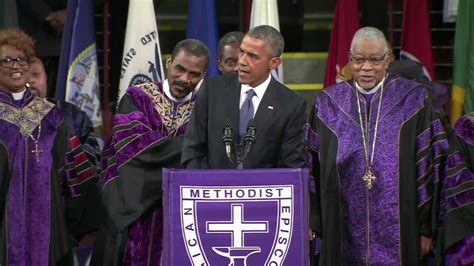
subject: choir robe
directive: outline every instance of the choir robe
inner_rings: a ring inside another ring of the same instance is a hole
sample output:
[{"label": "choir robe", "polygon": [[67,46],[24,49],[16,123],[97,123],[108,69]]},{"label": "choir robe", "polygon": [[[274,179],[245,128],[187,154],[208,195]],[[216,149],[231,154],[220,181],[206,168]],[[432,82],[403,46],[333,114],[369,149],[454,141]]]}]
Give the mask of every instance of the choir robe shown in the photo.
[{"label": "choir robe", "polygon": [[451,152],[448,158],[445,182],[443,183],[442,194],[441,213],[439,221],[439,239],[437,247],[446,258],[438,258],[439,265],[474,265],[474,155],[474,112],[463,116],[457,121],[451,139]]},{"label": "choir robe", "polygon": [[0,265],[48,265],[69,264],[74,240],[79,240],[81,236],[93,230],[93,218],[88,216],[87,195],[91,184],[98,181],[89,161],[80,144],[79,139],[70,132],[64,122],[63,113],[52,103],[44,99],[33,96],[28,89],[21,101],[15,101],[6,89],[0,88],[0,95]]},{"label": "choir robe", "polygon": [[[440,184],[443,177],[443,170],[449,146],[442,123],[433,110],[427,88],[416,82],[404,79],[390,73],[384,81],[383,95],[381,89],[375,92],[369,104],[356,90],[354,82],[350,81],[339,83],[327,88],[317,97],[309,119],[308,138],[310,155],[309,160],[314,178],[314,193],[311,200],[311,225],[321,239],[319,263],[322,265],[406,265],[420,265],[420,235],[434,238],[436,234]],[[362,179],[366,170],[366,165],[357,100],[359,96],[362,120],[368,117],[369,125],[368,157],[372,155],[372,146],[379,101],[381,105],[372,171],[376,177],[370,190],[366,188],[366,183]]]},{"label": "choir robe", "polygon": [[183,136],[193,109],[196,95],[192,96],[190,100],[179,103],[169,99],[162,89],[162,84],[146,83],[128,89],[126,93],[121,100],[114,120],[113,137],[103,150],[102,167],[103,172],[101,180],[103,202],[108,214],[107,222],[97,248],[94,252],[92,260],[93,265],[159,265],[161,256],[163,223],[162,210],[162,168],[179,168]]}]

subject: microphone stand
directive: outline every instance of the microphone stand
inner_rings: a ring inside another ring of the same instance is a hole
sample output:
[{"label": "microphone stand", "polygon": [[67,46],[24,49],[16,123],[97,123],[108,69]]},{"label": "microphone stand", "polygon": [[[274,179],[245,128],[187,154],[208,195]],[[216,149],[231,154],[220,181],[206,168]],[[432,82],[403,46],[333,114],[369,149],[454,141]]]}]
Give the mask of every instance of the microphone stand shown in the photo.
[{"label": "microphone stand", "polygon": [[223,134],[222,141],[225,146],[226,155],[229,160],[234,167],[236,166],[236,163],[234,150],[233,146],[232,129],[230,126],[225,126],[223,130],[224,136]]},{"label": "microphone stand", "polygon": [[247,133],[245,137],[244,136],[243,147],[240,145],[240,152],[237,157],[237,169],[243,169],[243,162],[250,150],[256,139],[255,134],[256,136],[256,129],[254,125],[253,119],[251,119],[248,124]]}]

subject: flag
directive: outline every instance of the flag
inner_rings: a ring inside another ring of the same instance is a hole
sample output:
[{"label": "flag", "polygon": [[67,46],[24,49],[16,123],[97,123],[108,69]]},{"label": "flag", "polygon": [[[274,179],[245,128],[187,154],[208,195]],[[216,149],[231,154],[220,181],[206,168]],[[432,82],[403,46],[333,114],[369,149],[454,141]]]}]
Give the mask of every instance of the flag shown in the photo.
[{"label": "flag", "polygon": [[69,0],[67,8],[67,19],[63,36],[57,84],[56,98],[75,104],[77,106],[89,116],[95,127],[102,125],[100,98],[100,94],[97,57],[94,24],[94,20],[92,0]]},{"label": "flag", "polygon": [[[280,31],[278,9],[278,5],[276,0],[252,0],[252,6],[250,22],[250,28],[252,28],[261,25],[267,25],[271,26],[279,31]],[[278,69],[273,70],[272,75],[278,80],[282,83],[284,82],[283,77],[283,66],[281,63]]]},{"label": "flag", "polygon": [[405,60],[412,60],[421,63],[423,66],[425,75],[431,80],[435,79],[434,73],[431,36],[430,22],[428,10],[428,0],[404,0],[402,31],[402,39],[400,55],[400,59]]},{"label": "flag", "polygon": [[188,6],[188,16],[186,38],[198,39],[204,43],[208,48],[210,52],[210,63],[209,61],[206,77],[210,77],[218,75],[219,73],[217,66],[217,47],[219,39],[218,38],[218,32],[215,1],[213,0],[190,0]]},{"label": "flag", "polygon": [[16,0],[0,0],[0,28],[10,28],[10,27],[14,28],[18,27],[18,16]]},{"label": "flag", "polygon": [[450,120],[453,126],[457,119],[461,117],[463,113],[467,113],[474,112],[474,1],[470,0],[459,0],[458,13],[456,20],[456,29],[455,36],[453,83],[450,108]]},{"label": "flag", "polygon": [[443,9],[443,22],[446,23],[452,23],[456,21],[457,11],[458,4],[458,0],[444,0]]},{"label": "flag", "polygon": [[119,88],[119,100],[125,93],[128,87],[147,82],[161,82],[164,77],[160,47],[153,2],[152,0],[130,0],[129,7],[121,69]]},{"label": "flag", "polygon": [[331,30],[330,44],[327,62],[326,63],[326,69],[324,85],[326,87],[336,83],[336,78],[343,68],[348,64],[350,47],[353,36],[359,28],[359,0],[336,0],[335,14],[332,31]]}]

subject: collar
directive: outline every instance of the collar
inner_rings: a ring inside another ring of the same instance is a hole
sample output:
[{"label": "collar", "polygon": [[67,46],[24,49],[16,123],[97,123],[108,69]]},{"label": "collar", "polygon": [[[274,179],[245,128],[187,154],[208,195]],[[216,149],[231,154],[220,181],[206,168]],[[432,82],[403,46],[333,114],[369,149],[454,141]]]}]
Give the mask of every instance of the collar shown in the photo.
[{"label": "collar", "polygon": [[271,80],[271,73],[269,73],[269,75],[267,79],[256,87],[251,87],[250,85],[246,84],[241,84],[241,93],[240,91],[241,96],[245,95],[250,89],[253,89],[257,97],[257,98],[262,99],[265,92]]},{"label": "collar", "polygon": [[358,91],[363,94],[374,94],[381,86],[385,80],[386,79],[386,75],[381,82],[380,82],[373,88],[368,91],[361,87],[359,85],[355,80],[354,83]]},{"label": "collar", "polygon": [[[176,102],[180,103],[185,102],[191,99],[193,94],[195,90],[194,90],[185,97],[180,99],[176,98],[175,97],[171,95],[170,87],[168,79],[165,79],[163,82],[163,90],[167,97],[173,101]],[[197,84],[200,85],[200,84],[201,83]]]},{"label": "collar", "polygon": [[22,100],[26,91],[26,87],[22,92],[14,93],[13,92],[11,93],[14,100],[19,101],[17,100]]}]

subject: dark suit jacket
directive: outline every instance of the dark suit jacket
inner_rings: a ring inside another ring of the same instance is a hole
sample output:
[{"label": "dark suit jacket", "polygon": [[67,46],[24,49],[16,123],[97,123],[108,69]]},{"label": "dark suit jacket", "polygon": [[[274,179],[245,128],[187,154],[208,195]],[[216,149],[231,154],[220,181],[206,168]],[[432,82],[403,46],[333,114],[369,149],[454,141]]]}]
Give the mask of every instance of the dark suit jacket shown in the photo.
[{"label": "dark suit jacket", "polygon": [[[272,77],[268,87],[260,103],[254,118],[256,133],[256,140],[243,163],[243,168],[299,168],[305,167],[306,150],[304,134],[305,130],[305,101]],[[239,139],[239,102],[241,85],[236,74],[231,74],[205,80],[202,85],[184,138],[181,163],[187,168],[234,168],[227,158],[224,145],[222,141],[224,127],[230,121],[233,132],[233,140],[236,144]]]}]

